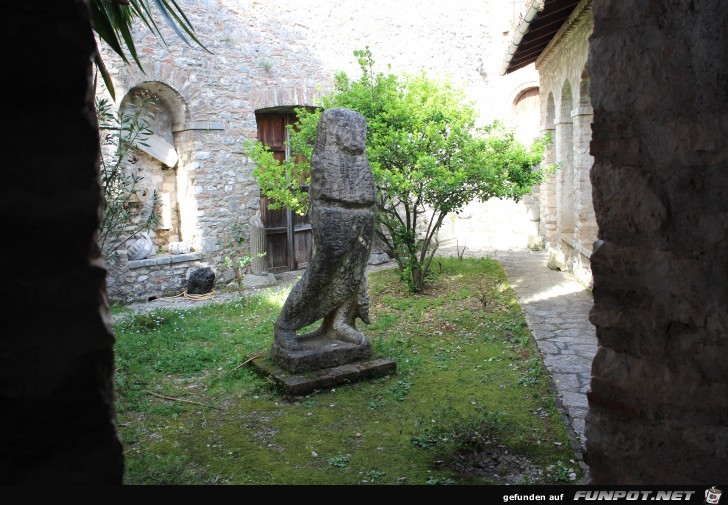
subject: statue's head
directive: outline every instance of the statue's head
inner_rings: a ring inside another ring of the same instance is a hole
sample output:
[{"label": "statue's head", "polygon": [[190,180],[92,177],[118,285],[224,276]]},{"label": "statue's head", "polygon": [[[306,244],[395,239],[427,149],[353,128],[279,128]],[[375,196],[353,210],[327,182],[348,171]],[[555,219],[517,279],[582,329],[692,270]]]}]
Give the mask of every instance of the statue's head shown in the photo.
[{"label": "statue's head", "polygon": [[323,137],[324,145],[329,145],[333,142],[337,147],[352,155],[363,155],[366,143],[366,121],[363,115],[351,109],[336,108],[334,109],[328,109],[323,112],[319,121],[317,136],[322,135],[322,132],[329,132]]},{"label": "statue's head", "polygon": [[311,159],[311,176],[309,193],[312,209],[320,201],[335,202],[335,201],[367,206],[375,204],[375,188],[373,175],[367,159],[366,150],[366,120],[362,114],[350,109],[336,108],[324,110],[320,117],[316,132],[316,139]]}]

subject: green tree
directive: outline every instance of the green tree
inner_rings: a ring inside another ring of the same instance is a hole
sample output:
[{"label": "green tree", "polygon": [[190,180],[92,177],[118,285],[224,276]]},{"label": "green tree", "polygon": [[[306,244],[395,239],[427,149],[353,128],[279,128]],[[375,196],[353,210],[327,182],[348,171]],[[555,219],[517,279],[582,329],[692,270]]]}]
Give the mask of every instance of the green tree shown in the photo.
[{"label": "green tree", "polygon": [[[400,76],[374,72],[372,56],[368,49],[354,52],[362,71],[361,78],[352,81],[346,73],[337,74],[335,91],[323,99],[323,107],[344,107],[358,111],[367,118],[367,153],[377,188],[377,234],[389,249],[411,291],[418,292],[424,290],[428,271],[438,246],[437,233],[448,213],[461,211],[465,205],[474,200],[486,201],[491,198],[509,198],[517,201],[541,181],[542,172],[535,168],[541,160],[548,139],[539,139],[529,149],[514,139],[514,133],[497,121],[485,127],[476,127],[476,110],[450,82],[430,80],[424,73]],[[261,145],[248,144],[248,154],[258,165],[257,173],[263,194],[275,195],[277,202],[301,212],[307,205],[306,195],[298,182],[305,179],[310,153],[296,150],[312,143],[315,124],[320,113],[298,109],[297,114],[302,128],[290,128],[289,148],[298,158],[280,166]]]},{"label": "green tree", "polygon": [[308,209],[308,194],[306,190],[310,181],[310,160],[313,149],[313,142],[320,113],[303,108],[296,108],[296,125],[288,125],[290,139],[286,142],[292,155],[283,161],[276,160],[274,155],[268,147],[256,140],[249,140],[244,142],[244,151],[256,164],[253,174],[257,179],[262,193],[271,199],[268,204],[268,208],[275,209],[286,207],[301,215],[305,215]]}]

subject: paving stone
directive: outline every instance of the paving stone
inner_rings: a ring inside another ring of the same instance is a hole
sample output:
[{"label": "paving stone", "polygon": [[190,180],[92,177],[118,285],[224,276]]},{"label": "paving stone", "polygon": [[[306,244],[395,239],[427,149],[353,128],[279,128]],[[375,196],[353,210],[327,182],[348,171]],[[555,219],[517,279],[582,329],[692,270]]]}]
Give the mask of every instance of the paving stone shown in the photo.
[{"label": "paving stone", "polygon": [[582,446],[585,446],[586,438],[584,434],[585,428],[585,418],[580,418],[578,419],[573,419],[572,423],[575,432],[580,439]]},{"label": "paving stone", "polygon": [[554,354],[558,354],[560,352],[560,348],[558,347],[558,343],[545,341],[543,342],[539,342],[538,346],[542,353]]},{"label": "paving stone", "polygon": [[587,368],[589,369],[589,375],[591,368],[591,360],[574,354],[560,354],[556,355],[544,353],[544,360],[547,366],[552,373],[584,373]]},{"label": "paving stone", "polygon": [[580,383],[577,374],[554,373],[552,376],[553,380],[559,391],[567,391],[578,392],[580,389]]},{"label": "paving stone", "polygon": [[[569,273],[549,270],[546,265],[548,255],[544,252],[523,250],[498,251],[496,257],[500,258],[541,352],[545,363],[555,382],[555,386],[583,450],[585,442],[584,426],[588,403],[586,395],[591,379],[591,365],[597,350],[596,331],[587,318],[594,303],[588,291]],[[561,292],[565,295],[533,300],[541,293],[550,293]]]},{"label": "paving stone", "polygon": [[585,328],[581,327],[583,328],[579,328],[559,329],[554,332],[555,335],[561,337],[563,336],[577,338],[577,339],[583,336],[590,331]]},{"label": "paving stone", "polygon": [[578,392],[574,392],[564,391],[562,398],[565,405],[579,408],[588,409],[588,403],[586,395]]},{"label": "paving stone", "polygon": [[570,343],[569,348],[579,353],[593,357],[596,353],[598,346],[594,343]]}]

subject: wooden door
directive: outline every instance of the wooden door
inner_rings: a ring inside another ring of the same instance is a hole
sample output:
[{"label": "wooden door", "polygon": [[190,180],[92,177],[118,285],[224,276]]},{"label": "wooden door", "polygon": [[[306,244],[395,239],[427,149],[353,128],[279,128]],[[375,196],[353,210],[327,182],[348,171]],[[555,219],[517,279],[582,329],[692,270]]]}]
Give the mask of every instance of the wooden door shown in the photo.
[{"label": "wooden door", "polygon": [[[271,202],[269,198],[261,195],[261,218],[266,229],[266,254],[269,272],[278,272],[301,269],[306,267],[310,258],[312,246],[312,235],[310,222],[308,216],[301,216],[287,208],[283,208],[274,210],[269,208]],[[256,114],[259,141],[270,148],[277,160],[284,161],[289,155],[285,144],[288,132],[286,126],[295,122],[295,115],[291,112],[274,112]]]}]

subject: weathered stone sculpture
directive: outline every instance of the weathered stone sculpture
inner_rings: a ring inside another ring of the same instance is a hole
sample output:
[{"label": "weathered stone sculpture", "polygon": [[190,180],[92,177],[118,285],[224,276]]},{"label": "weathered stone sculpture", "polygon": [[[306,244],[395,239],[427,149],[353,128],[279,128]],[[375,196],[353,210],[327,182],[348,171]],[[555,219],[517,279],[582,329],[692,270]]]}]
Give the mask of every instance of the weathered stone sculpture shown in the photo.
[{"label": "weathered stone sculpture", "polygon": [[148,232],[142,232],[137,239],[130,241],[130,244],[127,249],[127,255],[129,260],[140,260],[152,256],[156,254],[156,249],[152,240]]},{"label": "weathered stone sculpture", "polygon": [[[317,129],[316,139],[311,162],[310,205],[310,218],[313,235],[312,257],[304,274],[291,291],[275,324],[275,339],[270,352],[281,366],[292,372],[325,368],[351,362],[369,355],[371,347],[369,340],[355,328],[356,318],[368,323],[368,299],[365,267],[369,258],[374,230],[375,210],[375,190],[373,177],[365,152],[366,120],[361,114],[349,109],[328,109],[322,113]],[[304,335],[297,335],[297,331],[321,319],[324,323],[316,330]]]}]

